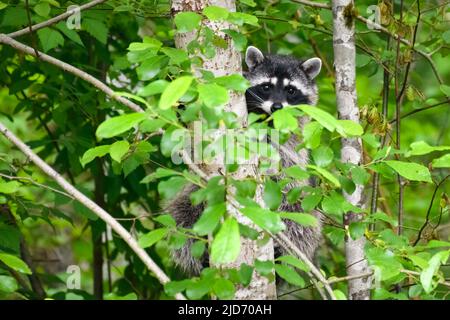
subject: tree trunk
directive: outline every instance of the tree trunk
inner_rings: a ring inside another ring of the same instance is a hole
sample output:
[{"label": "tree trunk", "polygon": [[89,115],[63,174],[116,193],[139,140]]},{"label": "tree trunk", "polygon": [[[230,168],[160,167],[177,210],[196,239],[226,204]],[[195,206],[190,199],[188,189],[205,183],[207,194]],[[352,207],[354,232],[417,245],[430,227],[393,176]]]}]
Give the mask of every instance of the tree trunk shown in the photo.
[{"label": "tree trunk", "polygon": [[[230,24],[226,22],[221,22],[205,20],[201,23],[214,31],[219,36],[226,40],[229,45],[225,49],[216,47],[216,55],[211,59],[205,59],[203,68],[214,73],[216,77],[236,73],[242,74],[242,62],[240,52],[236,50],[230,37],[221,32],[220,30],[232,28]],[[272,239],[263,245],[258,245],[256,241],[241,238],[241,251],[239,256],[236,261],[225,267],[238,267],[243,263],[253,266],[256,259],[273,261],[274,257],[274,248]],[[249,286],[245,288],[241,287],[237,288],[234,298],[238,300],[257,299],[276,299],[276,287],[274,281],[270,281],[266,278],[254,272],[252,280]],[[213,5],[223,7],[231,11],[236,11],[235,0],[172,0],[172,12],[175,16],[178,12],[189,11],[200,13],[206,6]],[[240,119],[242,126],[246,126],[247,111],[245,99],[243,94],[235,92],[230,92],[230,98],[229,103],[225,106],[225,110],[234,112]],[[175,43],[178,48],[186,48],[189,43],[197,37],[196,31],[187,33],[178,33],[175,38]],[[253,166],[249,165],[241,165],[237,173],[233,174],[234,179],[241,179],[247,176],[255,177],[258,173],[257,169]],[[239,222],[258,229],[249,219],[245,217],[229,202],[226,207],[230,213],[234,215]],[[219,171],[225,172],[225,166],[222,164],[212,166],[201,166],[210,175],[217,175]],[[257,191],[256,201],[262,205],[261,189]]]},{"label": "tree trunk", "polygon": [[[332,0],[333,22],[333,38],[334,60],[336,79],[336,94],[338,114],[340,119],[352,120],[359,123],[359,110],[357,106],[357,101],[355,75],[355,46],[353,13],[354,5],[352,0]],[[357,275],[369,272],[364,253],[365,240],[364,236],[354,241],[347,232],[345,242],[345,247],[347,271],[349,276]],[[362,143],[360,138],[342,138],[341,157],[342,162],[360,165],[362,158]],[[348,281],[348,293],[349,299],[356,300],[366,300],[370,299],[370,290],[371,278],[359,278]],[[363,207],[363,185],[356,185],[355,191],[351,194],[345,194],[346,200],[356,206]],[[350,212],[344,215],[344,224],[347,231],[350,223],[361,220],[362,216],[359,214]]]}]

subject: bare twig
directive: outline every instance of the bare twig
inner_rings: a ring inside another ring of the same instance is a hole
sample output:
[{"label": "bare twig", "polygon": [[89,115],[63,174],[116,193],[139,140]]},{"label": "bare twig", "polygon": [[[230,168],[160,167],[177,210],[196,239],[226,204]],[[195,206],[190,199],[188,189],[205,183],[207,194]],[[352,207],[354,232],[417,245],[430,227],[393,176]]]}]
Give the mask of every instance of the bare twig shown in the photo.
[{"label": "bare twig", "polygon": [[305,5],[311,7],[316,8],[331,9],[331,7],[329,4],[325,3],[316,2],[304,0],[292,0],[292,2],[293,2]]},{"label": "bare twig", "polygon": [[62,191],[43,184],[37,182],[31,178],[28,177],[12,176],[1,173],[0,172],[0,177],[2,177],[11,180],[18,180],[27,181],[34,185],[35,185],[42,188],[47,189],[53,192],[58,193],[67,197],[71,199],[73,199],[75,198],[71,195]]},{"label": "bare twig", "polygon": [[48,20],[22,29],[8,34],[9,37],[14,38],[28,33],[34,31],[44,28],[57,23],[60,21],[64,20],[74,14],[102,3],[107,0],[94,0],[83,5],[76,9],[75,8],[67,11],[62,14]]},{"label": "bare twig", "polygon": [[[386,121],[388,114],[389,97],[390,87],[390,74],[388,68],[388,64],[384,63],[386,67],[383,72],[383,80],[382,103],[382,109],[383,121]],[[370,213],[373,214],[377,211],[378,205],[378,192],[380,176],[378,172],[375,172],[373,176],[373,186],[371,198],[371,208]],[[380,150],[383,148],[386,142],[386,135],[382,135],[381,142],[379,149]],[[391,38],[389,34],[387,37],[386,47],[389,52],[391,45]],[[369,225],[371,231],[375,230],[375,221]],[[392,1],[390,1],[391,9],[391,14],[393,14],[393,6]]]},{"label": "bare twig", "polygon": [[43,61],[47,62],[56,66],[88,82],[98,89],[102,91],[111,98],[130,108],[131,109],[136,112],[143,112],[143,110],[140,106],[125,98],[116,94],[112,89],[94,77],[87,73],[71,65],[39,51],[38,52],[38,58],[34,49],[17,41],[6,35],[0,33],[0,43],[8,45],[18,50],[33,56]]},{"label": "bare twig", "polygon": [[[447,104],[445,105],[448,107],[450,107],[450,99],[446,99],[448,100],[443,101],[427,106],[417,109],[411,111],[402,115],[400,118],[401,119],[408,117],[419,112],[425,111],[439,106]],[[390,121],[390,123],[394,123],[398,120],[396,119],[394,119]]]},{"label": "bare twig", "polygon": [[[17,137],[0,122],[0,132],[11,142],[17,147],[37,166],[51,178],[55,180],[65,191],[94,213],[108,225],[121,237],[143,262],[149,270],[153,272],[157,279],[163,284],[169,282],[170,280],[164,272],[150,257],[145,250],[141,248],[137,242],[125,228],[119,223],[107,212],[90,199],[83,194],[68,182],[36,154],[23,142]],[[179,293],[175,297],[180,300],[185,300],[185,297]]]},{"label": "bare twig", "polygon": [[441,180],[438,184],[436,184],[430,203],[428,207],[426,215],[426,219],[424,223],[420,229],[417,237],[413,244],[413,246],[416,246],[419,241],[421,240],[422,234],[424,230],[428,224],[430,219],[430,215],[434,200],[438,190],[443,183],[450,177],[450,175],[447,175],[446,177]]}]

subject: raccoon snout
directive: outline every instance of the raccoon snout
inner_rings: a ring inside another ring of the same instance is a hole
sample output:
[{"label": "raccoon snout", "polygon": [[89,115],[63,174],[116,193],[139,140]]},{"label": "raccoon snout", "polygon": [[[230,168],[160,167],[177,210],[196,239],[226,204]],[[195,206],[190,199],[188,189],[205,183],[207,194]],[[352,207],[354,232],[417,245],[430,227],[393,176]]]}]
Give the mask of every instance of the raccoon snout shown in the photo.
[{"label": "raccoon snout", "polygon": [[271,111],[272,113],[278,110],[282,109],[283,105],[280,103],[273,103],[271,107]]}]

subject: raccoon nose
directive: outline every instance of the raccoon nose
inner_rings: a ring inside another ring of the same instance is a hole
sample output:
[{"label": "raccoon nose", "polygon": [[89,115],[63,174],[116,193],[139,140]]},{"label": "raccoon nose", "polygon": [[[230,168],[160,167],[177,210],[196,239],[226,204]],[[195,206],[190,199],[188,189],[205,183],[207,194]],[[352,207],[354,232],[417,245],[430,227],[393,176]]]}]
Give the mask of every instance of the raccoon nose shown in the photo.
[{"label": "raccoon nose", "polygon": [[282,109],[283,105],[280,103],[275,103],[273,104],[272,104],[271,108],[271,112],[274,112],[278,110]]}]

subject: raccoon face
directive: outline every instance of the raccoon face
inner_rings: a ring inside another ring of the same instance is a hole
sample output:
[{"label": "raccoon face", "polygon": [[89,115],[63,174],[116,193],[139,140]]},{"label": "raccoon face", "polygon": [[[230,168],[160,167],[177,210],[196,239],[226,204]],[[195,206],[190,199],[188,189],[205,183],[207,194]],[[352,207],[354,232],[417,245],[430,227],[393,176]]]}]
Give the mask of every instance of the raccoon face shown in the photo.
[{"label": "raccoon face", "polygon": [[269,115],[277,110],[289,105],[307,104],[314,105],[317,103],[318,95],[317,88],[314,79],[319,73],[321,68],[321,60],[318,58],[314,58],[304,61],[299,60],[291,56],[283,55],[263,55],[260,50],[255,47],[251,46],[247,48],[245,60],[249,71],[243,74],[249,81],[251,86],[246,92],[246,99],[248,112],[261,113]]}]

